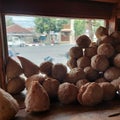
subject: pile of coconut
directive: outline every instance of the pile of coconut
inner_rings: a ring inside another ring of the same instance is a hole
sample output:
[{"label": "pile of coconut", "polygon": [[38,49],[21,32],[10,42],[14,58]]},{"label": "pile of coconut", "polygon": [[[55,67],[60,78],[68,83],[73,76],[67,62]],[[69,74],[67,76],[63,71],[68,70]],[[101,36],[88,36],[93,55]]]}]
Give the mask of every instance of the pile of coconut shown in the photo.
[{"label": "pile of coconut", "polygon": [[[88,36],[84,35],[79,36],[76,40],[76,45],[69,49],[69,59],[66,66],[61,63],[57,63],[55,64],[51,62],[47,61],[42,63],[38,66],[29,60],[20,56],[16,57],[19,59],[20,63],[9,57],[8,62],[6,67],[7,83],[7,92],[13,95],[22,92],[25,88],[27,92],[25,100],[25,110],[29,112],[39,112],[49,110],[50,108],[51,101],[55,99],[59,101],[60,103],[65,104],[71,104],[75,102],[82,105],[89,106],[93,106],[105,101],[111,100],[115,98],[116,94],[120,89],[120,37],[120,33],[116,31],[109,35],[108,30],[104,27],[100,26],[96,31],[97,42],[93,42]],[[70,71],[66,68],[69,67]]]}]

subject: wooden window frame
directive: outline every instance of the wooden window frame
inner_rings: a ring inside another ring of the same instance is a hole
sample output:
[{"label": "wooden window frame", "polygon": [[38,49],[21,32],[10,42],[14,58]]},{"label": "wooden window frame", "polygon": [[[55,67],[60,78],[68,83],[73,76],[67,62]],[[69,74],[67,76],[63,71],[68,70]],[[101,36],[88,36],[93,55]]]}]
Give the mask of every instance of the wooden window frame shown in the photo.
[{"label": "wooden window frame", "polygon": [[[6,66],[8,57],[8,53],[7,38],[6,34],[5,15],[11,14],[10,15],[33,15],[49,16],[60,17],[79,18],[88,18],[95,19],[93,18],[100,19],[105,19],[106,21],[106,26],[110,31],[111,32],[115,30],[116,28],[116,15],[113,11],[113,8],[117,8],[114,6],[116,6],[115,4],[107,3],[89,2],[82,2],[75,0],[76,1],[70,0],[71,1],[67,0],[55,1],[56,0],[48,1],[50,0],[38,1],[36,3],[31,0],[22,0],[18,1],[12,0],[14,1],[1,0],[0,3],[0,87],[3,87],[1,88],[6,89]],[[112,23],[112,28],[111,26]],[[103,7],[100,7],[101,6]]]}]

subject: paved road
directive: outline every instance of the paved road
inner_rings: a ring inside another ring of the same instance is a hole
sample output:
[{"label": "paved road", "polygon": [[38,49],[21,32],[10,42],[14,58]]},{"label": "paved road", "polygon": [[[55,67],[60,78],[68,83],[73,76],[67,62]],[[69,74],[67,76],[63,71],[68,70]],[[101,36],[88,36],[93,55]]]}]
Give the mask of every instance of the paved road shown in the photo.
[{"label": "paved road", "polygon": [[49,56],[53,58],[53,63],[61,63],[66,64],[67,59],[66,54],[73,45],[69,45],[65,44],[63,45],[56,45],[50,46],[52,45],[38,46],[34,46],[18,47],[12,47],[12,49],[18,53],[19,53],[19,55],[24,57],[30,60],[36,64],[39,65],[45,60],[43,59]]}]

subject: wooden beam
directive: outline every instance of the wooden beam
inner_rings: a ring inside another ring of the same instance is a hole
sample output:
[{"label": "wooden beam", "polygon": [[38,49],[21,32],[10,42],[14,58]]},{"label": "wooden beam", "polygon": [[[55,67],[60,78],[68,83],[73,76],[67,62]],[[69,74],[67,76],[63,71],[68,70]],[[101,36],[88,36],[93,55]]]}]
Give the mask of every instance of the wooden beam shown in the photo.
[{"label": "wooden beam", "polygon": [[87,18],[93,18],[108,19],[110,18],[112,14],[113,4],[109,3],[104,3],[92,2],[86,1],[88,2],[82,1],[65,0],[57,1],[54,0],[50,1],[46,0],[36,1],[38,2],[31,0],[22,0],[18,1],[14,0],[10,1],[6,0],[2,0],[2,5],[1,10],[3,13],[10,14],[18,14],[31,15],[35,15],[52,16],[64,17]]},{"label": "wooden beam", "polygon": [[7,41],[6,36],[5,20],[5,16],[1,13],[0,14],[0,87],[6,90],[6,67],[8,55]]},{"label": "wooden beam", "polygon": [[92,1],[102,2],[111,3],[118,3],[120,1],[118,0],[89,0]]}]

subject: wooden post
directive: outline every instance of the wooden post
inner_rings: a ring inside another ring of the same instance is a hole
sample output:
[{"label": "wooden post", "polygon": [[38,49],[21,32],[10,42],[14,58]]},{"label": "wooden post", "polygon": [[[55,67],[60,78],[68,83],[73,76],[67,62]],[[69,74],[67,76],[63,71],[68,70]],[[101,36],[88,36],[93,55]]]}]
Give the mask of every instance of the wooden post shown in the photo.
[{"label": "wooden post", "polygon": [[7,41],[6,34],[5,18],[4,14],[0,13],[0,87],[6,90],[6,67],[8,55]]},{"label": "wooden post", "polygon": [[115,6],[113,10],[111,18],[108,20],[107,20],[106,24],[107,22],[106,27],[107,27],[109,31],[109,35],[110,34],[115,31],[116,31],[117,27],[117,6]]}]

